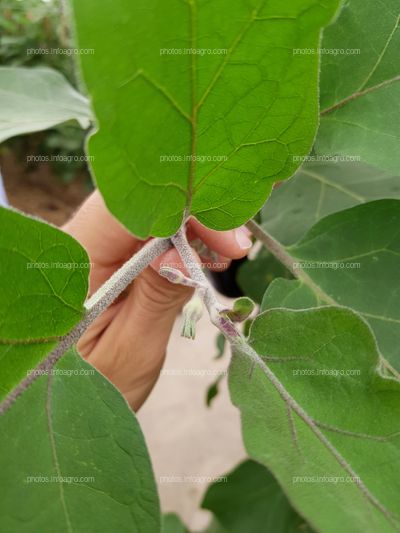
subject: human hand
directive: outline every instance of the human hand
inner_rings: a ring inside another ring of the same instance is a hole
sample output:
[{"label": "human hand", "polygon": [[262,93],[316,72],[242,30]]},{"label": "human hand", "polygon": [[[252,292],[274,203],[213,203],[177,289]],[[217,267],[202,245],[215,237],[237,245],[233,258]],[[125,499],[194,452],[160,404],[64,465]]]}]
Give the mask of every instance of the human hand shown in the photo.
[{"label": "human hand", "polygon": [[[175,320],[185,302],[190,299],[192,292],[190,288],[172,284],[158,274],[159,265],[175,267],[185,272],[176,249],[170,249],[162,255],[134,281],[121,297],[96,320],[79,341],[78,348],[83,357],[115,384],[134,410],[138,409],[148,396],[158,377],[165,357],[167,344]],[[90,276],[90,294],[94,293],[112,274],[143,246],[144,242],[130,234],[108,211],[99,193],[95,191],[63,229],[77,239],[87,249],[92,265]],[[217,254],[217,258],[200,257],[211,270],[223,270],[229,266],[230,260],[244,257],[252,246],[246,228],[223,232],[213,231],[201,225],[198,221],[191,219],[188,225],[188,236],[190,240],[201,239],[208,248]]]}]

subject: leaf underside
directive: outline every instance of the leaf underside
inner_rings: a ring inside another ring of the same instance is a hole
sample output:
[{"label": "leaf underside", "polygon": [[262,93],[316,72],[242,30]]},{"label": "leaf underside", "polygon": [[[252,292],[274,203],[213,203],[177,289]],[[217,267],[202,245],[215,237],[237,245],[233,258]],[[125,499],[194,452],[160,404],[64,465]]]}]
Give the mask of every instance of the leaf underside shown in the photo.
[{"label": "leaf underside", "polygon": [[150,462],[140,428],[132,412],[117,390],[72,349],[55,367],[52,375],[40,377],[0,420],[0,459],[3,489],[0,504],[2,530],[12,533],[94,532],[127,531],[134,533],[154,533],[160,530],[159,504]]},{"label": "leaf underside", "polygon": [[[91,96],[98,123],[98,131],[90,138],[88,148],[94,159],[92,166],[97,184],[110,210],[127,228],[140,237],[172,235],[179,227],[185,213],[194,215],[207,226],[221,230],[233,228],[247,221],[261,206],[270,192],[273,182],[291,177],[300,163],[295,157],[307,154],[312,145],[317,125],[318,55],[294,55],[293,48],[318,47],[321,27],[329,22],[338,6],[338,1],[292,0],[286,2],[254,0],[232,4],[230,0],[211,2],[203,0],[139,0],[103,1],[100,10],[94,0],[81,1],[71,0],[79,48],[94,48],[95,53],[80,56],[84,80]],[[183,53],[184,49],[226,50],[226,53]],[[161,161],[163,155],[171,159]]]},{"label": "leaf underside", "polygon": [[400,290],[398,274],[400,270],[400,200],[380,200],[356,206],[326,217],[317,223],[304,237],[300,242],[288,248],[289,252],[299,264],[301,269],[311,278],[315,285],[318,301],[324,304],[324,293],[338,304],[352,308],[363,316],[371,326],[376,336],[381,353],[395,369],[400,370],[400,310],[399,306]]},{"label": "leaf underside", "polygon": [[59,72],[46,67],[32,68],[0,67],[0,92],[2,105],[0,115],[0,143],[13,136],[44,130],[72,119],[76,119],[83,128],[88,128],[91,120],[91,112],[88,100],[74,89]]},{"label": "leaf underside", "polygon": [[82,318],[84,310],[83,306],[88,290],[89,258],[82,246],[69,235],[43,222],[24,216],[16,211],[0,208],[0,257],[0,400],[27,376],[28,371],[35,367],[55,345],[59,337],[66,334]]},{"label": "leaf underside", "polygon": [[274,189],[270,197],[261,210],[261,223],[277,240],[286,246],[294,244],[316,223],[323,217],[359,204],[379,199],[392,198],[400,199],[400,177],[362,163],[350,162],[330,161],[332,162],[310,162],[303,165],[293,178]]},{"label": "leaf underside", "polygon": [[[239,351],[234,355],[230,370],[230,389],[233,402],[240,408],[245,446],[251,457],[267,466],[274,474],[294,505],[316,529],[328,532],[345,531],[396,531],[400,526],[398,494],[400,487],[397,471],[393,466],[400,460],[400,382],[382,377],[376,372],[379,356],[374,338],[365,322],[349,309],[325,307],[317,309],[298,311],[275,309],[262,313],[255,321],[251,329],[250,342],[270,370],[275,384],[263,369],[253,366],[250,360]],[[282,306],[278,298],[271,305]]]},{"label": "leaf underside", "polygon": [[202,508],[212,511],[222,531],[228,533],[260,533],[261,529],[275,533],[287,533],[291,531],[302,531],[306,533],[311,531],[293,509],[279,485],[270,472],[260,464],[250,460],[246,460],[238,466],[221,481],[216,482],[209,487],[202,502]]},{"label": "leaf underside", "polygon": [[[319,154],[341,154],[360,157],[362,161],[400,175],[400,123],[397,110],[400,97],[400,56],[398,52],[400,45],[400,6],[398,0],[380,0],[376,2],[365,2],[365,0],[349,0],[345,5],[336,23],[326,29],[322,46],[329,51],[336,50],[337,54],[327,53],[323,55],[321,69],[321,123],[316,142],[316,148]],[[357,54],[348,51],[352,50],[358,50]]]}]

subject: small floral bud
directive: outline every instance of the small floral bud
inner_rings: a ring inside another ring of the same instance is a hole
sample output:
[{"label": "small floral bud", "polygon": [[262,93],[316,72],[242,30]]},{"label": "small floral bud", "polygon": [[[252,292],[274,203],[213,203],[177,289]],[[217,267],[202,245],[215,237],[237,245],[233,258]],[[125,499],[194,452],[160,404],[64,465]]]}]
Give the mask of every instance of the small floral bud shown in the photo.
[{"label": "small floral bud", "polygon": [[201,290],[206,290],[207,288],[206,286],[186,276],[179,270],[174,268],[168,267],[160,267],[159,274],[170,282],[174,284],[179,284]]},{"label": "small floral bud", "polygon": [[202,301],[198,295],[194,295],[190,301],[184,306],[183,311],[183,324],[181,334],[183,337],[193,339],[195,338],[196,330],[196,325],[202,316],[203,312],[203,305]]}]

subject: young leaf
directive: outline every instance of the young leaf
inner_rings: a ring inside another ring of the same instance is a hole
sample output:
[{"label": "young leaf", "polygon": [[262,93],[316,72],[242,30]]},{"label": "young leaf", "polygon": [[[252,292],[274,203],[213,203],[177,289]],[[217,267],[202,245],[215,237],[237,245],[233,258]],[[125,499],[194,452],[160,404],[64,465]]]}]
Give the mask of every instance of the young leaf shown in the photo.
[{"label": "young leaf", "polygon": [[321,28],[332,19],[340,0],[288,0],[284,2],[259,0],[248,2],[189,0],[171,0],[103,1],[100,8],[95,0],[70,0],[75,16],[76,33],[79,47],[95,49],[95,53],[80,56],[83,75],[92,100],[98,122],[98,131],[89,139],[89,153],[94,156],[93,167],[97,183],[111,212],[131,231],[143,238],[150,235],[169,236],[180,227],[184,212],[193,214],[208,227],[221,230],[236,227],[248,220],[261,206],[270,192],[273,182],[291,177],[299,164],[298,156],[308,154],[317,128],[318,103],[317,92],[319,55],[298,55],[293,50],[318,47]]},{"label": "young leaf", "polygon": [[373,167],[361,163],[341,162],[337,161],[320,163],[312,162],[304,164],[294,177],[275,189],[261,211],[261,218],[262,226],[284,245],[290,245],[296,242],[320,219],[330,214],[359,204],[378,199],[389,198],[400,198],[400,180],[398,176],[383,172]]},{"label": "young leaf", "polygon": [[216,482],[208,488],[201,507],[212,512],[225,531],[231,533],[260,533],[260,531],[268,531],[275,533],[287,533],[298,530],[306,532],[311,531],[293,509],[285,495],[272,475],[264,466],[251,460],[247,460],[235,468],[227,477],[226,482]]},{"label": "young leaf", "polygon": [[86,252],[77,241],[67,234],[49,225],[8,209],[0,208],[0,297],[0,398],[4,397],[54,346],[58,337],[67,333],[83,316],[83,306],[88,288],[89,259]]},{"label": "young leaf", "polygon": [[400,529],[398,498],[400,486],[397,470],[392,466],[400,460],[400,381],[381,377],[377,371],[379,356],[374,338],[367,324],[350,309],[326,307],[305,311],[292,311],[277,309],[265,312],[254,321],[251,332],[251,345],[265,362],[265,366],[257,365],[237,347],[230,369],[230,389],[233,402],[241,409],[244,442],[250,456],[270,469],[295,507],[315,529],[325,531],[341,531],[390,532]]},{"label": "young leaf", "polygon": [[226,316],[233,322],[244,322],[253,312],[255,308],[255,304],[253,300],[245,296],[236,299],[233,303],[232,308],[224,310],[223,313]]},{"label": "young leaf", "polygon": [[[347,53],[340,52],[325,54],[322,59],[321,78],[321,123],[315,147],[319,153],[330,154],[343,154],[361,157],[363,161],[398,174],[400,173],[400,153],[398,149],[400,140],[400,124],[398,110],[398,103],[400,96],[400,56],[398,52],[400,44],[400,14],[398,0],[382,0],[378,2],[365,2],[365,0],[348,0],[336,23],[324,31],[323,49],[347,50]],[[359,50],[356,55],[348,50]]]},{"label": "young leaf", "polygon": [[2,436],[0,443],[1,489],[0,512],[3,531],[23,533],[38,532],[48,533],[52,532],[93,531],[104,533],[112,531],[128,531],[134,533],[156,533],[161,531],[158,498],[150,462],[141,430],[132,412],[115,388],[74,351],[70,351],[58,362],[51,375],[40,377],[18,400],[12,408],[0,418],[0,429]]},{"label": "young leaf", "polygon": [[88,128],[91,120],[91,112],[88,100],[74,89],[61,74],[47,67],[36,68],[8,67],[0,67],[0,90],[1,96],[0,131],[0,142],[17,135],[43,130],[72,119],[76,119],[83,128]]},{"label": "young leaf", "polygon": [[[291,264],[291,269],[302,282],[313,292],[318,305],[323,305],[327,303],[347,306],[359,312],[370,324],[376,335],[381,353],[393,369],[400,370],[400,309],[398,305],[398,272],[400,268],[399,230],[400,218],[400,200],[379,200],[351,208],[328,216],[322,219],[296,244],[286,248],[277,240],[277,244]],[[262,280],[258,288],[265,286]],[[258,269],[263,264],[259,261]],[[306,303],[302,308],[310,306]]]},{"label": "young leaf", "polygon": [[315,307],[323,306],[325,302],[321,302],[311,288],[298,280],[289,280],[278,278],[273,281],[269,286],[263,298],[260,310],[261,312],[278,307],[289,309],[307,309]]}]

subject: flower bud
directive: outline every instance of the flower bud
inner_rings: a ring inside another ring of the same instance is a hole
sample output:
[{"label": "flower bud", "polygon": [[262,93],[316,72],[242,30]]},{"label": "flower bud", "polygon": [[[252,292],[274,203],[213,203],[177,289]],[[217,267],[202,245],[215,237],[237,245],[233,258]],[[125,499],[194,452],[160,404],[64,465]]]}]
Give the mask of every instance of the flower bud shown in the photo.
[{"label": "flower bud", "polygon": [[183,311],[183,324],[181,334],[183,337],[193,339],[195,338],[196,330],[196,325],[202,316],[203,312],[203,305],[202,301],[198,295],[194,295],[190,301],[184,306]]}]

